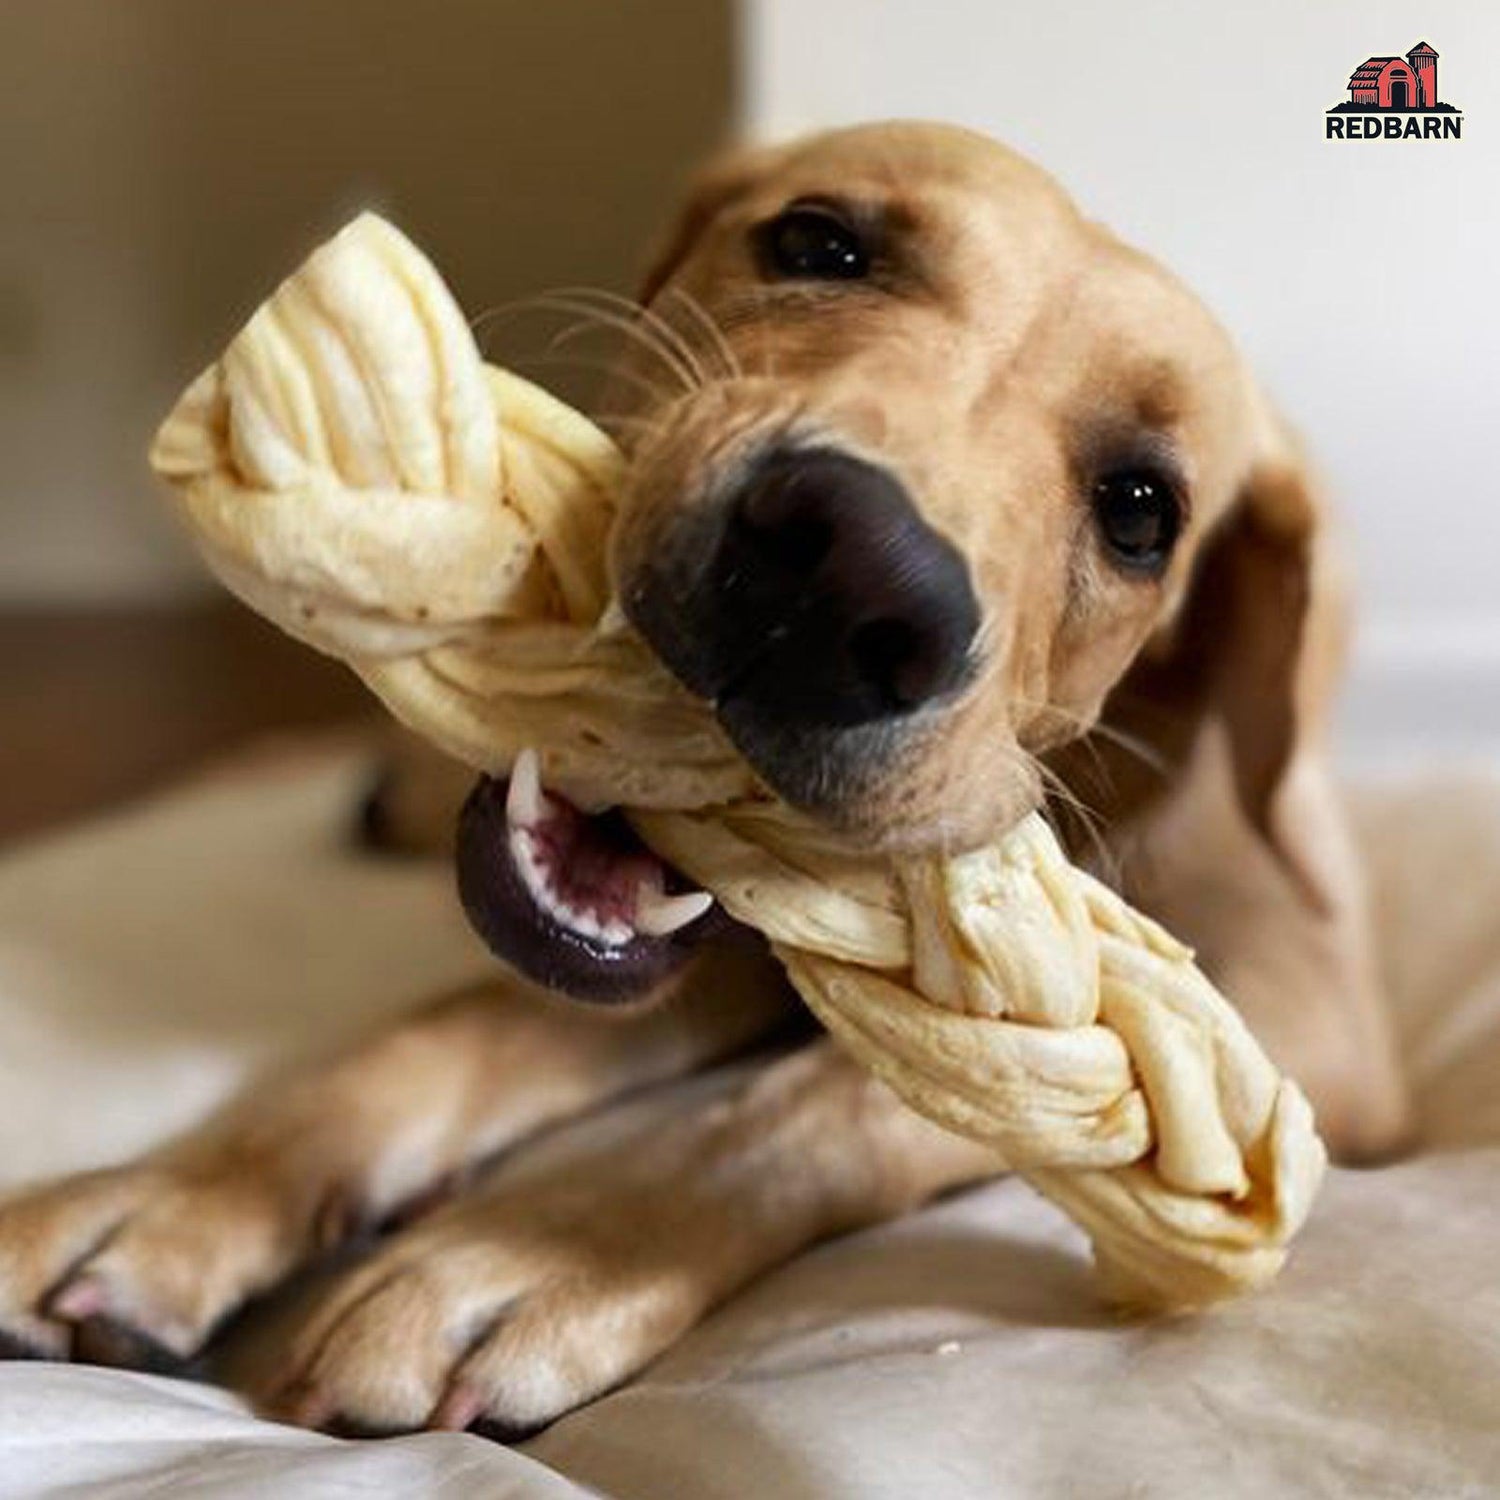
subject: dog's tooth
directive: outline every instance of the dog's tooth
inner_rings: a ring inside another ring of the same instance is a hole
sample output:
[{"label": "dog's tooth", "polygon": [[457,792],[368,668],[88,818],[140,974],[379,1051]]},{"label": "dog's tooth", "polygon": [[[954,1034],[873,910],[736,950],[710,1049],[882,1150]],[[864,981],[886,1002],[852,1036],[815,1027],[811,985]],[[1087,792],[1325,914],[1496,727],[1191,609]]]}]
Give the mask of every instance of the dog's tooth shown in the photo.
[{"label": "dog's tooth", "polygon": [[578,935],[611,946],[619,946],[630,939],[630,930],[622,924],[614,921],[604,922],[589,911],[576,908],[566,903],[559,903],[555,912],[556,918]]},{"label": "dog's tooth", "polygon": [[509,843],[512,860],[524,883],[537,902],[545,902],[548,898],[546,873],[537,854],[534,840],[524,830],[513,827],[510,832]]},{"label": "dog's tooth", "polygon": [[514,827],[529,827],[541,821],[546,814],[540,778],[539,760],[535,751],[528,747],[520,752],[513,765],[510,776],[506,804],[507,820]]},{"label": "dog's tooth", "polygon": [[599,635],[606,637],[624,633],[630,628],[628,619],[618,596],[612,593],[598,619],[596,630]]},{"label": "dog's tooth", "polygon": [[714,899],[710,893],[701,890],[672,895],[667,895],[643,889],[638,893],[634,921],[637,930],[649,936],[667,936],[701,917],[713,904]]}]

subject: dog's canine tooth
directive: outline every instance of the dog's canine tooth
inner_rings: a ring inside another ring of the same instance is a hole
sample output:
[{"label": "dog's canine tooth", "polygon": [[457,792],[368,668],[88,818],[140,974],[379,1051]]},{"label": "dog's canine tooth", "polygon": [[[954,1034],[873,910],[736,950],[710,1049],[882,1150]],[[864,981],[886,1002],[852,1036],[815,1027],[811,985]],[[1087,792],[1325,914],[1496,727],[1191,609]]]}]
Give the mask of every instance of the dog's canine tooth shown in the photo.
[{"label": "dog's canine tooth", "polygon": [[512,825],[509,831],[509,843],[512,859],[526,886],[535,900],[543,904],[550,899],[549,880],[537,851],[537,840],[527,829]]},{"label": "dog's canine tooth", "polygon": [[704,914],[713,904],[714,897],[706,891],[698,890],[669,896],[645,887],[638,894],[634,922],[637,931],[649,936],[666,936],[684,927]]},{"label": "dog's canine tooth", "polygon": [[507,818],[512,827],[530,827],[541,821],[545,814],[545,808],[540,778],[539,759],[535,750],[528,747],[520,752],[513,765],[508,786],[506,806]]}]

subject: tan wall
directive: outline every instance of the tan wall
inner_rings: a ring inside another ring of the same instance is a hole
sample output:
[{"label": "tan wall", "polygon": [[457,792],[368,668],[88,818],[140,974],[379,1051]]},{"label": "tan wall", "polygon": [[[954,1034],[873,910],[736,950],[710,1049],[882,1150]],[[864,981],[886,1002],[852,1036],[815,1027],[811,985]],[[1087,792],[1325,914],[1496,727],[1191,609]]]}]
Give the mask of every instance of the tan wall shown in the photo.
[{"label": "tan wall", "polygon": [[[194,587],[200,575],[165,523],[141,466],[146,438],[172,396],[310,242],[365,203],[390,211],[432,251],[467,307],[476,311],[551,286],[588,282],[625,288],[687,165],[727,133],[733,111],[733,28],[726,0],[116,0],[6,0],[0,7],[0,600],[162,596]],[[489,345],[511,357],[543,341],[523,323],[508,325]]]}]

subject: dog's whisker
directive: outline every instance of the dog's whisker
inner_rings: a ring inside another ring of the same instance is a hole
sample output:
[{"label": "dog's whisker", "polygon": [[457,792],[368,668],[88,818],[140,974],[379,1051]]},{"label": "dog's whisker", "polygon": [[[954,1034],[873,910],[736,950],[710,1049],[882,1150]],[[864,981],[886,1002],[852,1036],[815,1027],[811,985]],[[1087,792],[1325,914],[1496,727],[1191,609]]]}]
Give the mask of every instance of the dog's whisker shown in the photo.
[{"label": "dog's whisker", "polygon": [[601,409],[592,413],[592,419],[601,425],[618,425],[629,426],[651,431],[663,431],[669,424],[668,419],[656,414],[646,414],[633,410],[624,411]]},{"label": "dog's whisker", "polygon": [[[483,352],[489,354],[490,342],[489,335],[501,324],[510,322],[527,313],[567,314],[572,320],[559,336],[563,341],[596,330],[618,333],[639,343],[662,364],[682,388],[688,392],[697,388],[697,380],[670,350],[664,348],[641,326],[596,307],[563,299],[554,293],[540,293],[499,304],[486,310],[470,324]],[[556,336],[548,346],[554,348],[558,341]],[[506,362],[517,363],[520,358],[514,357]]]},{"label": "dog's whisker", "polygon": [[1170,774],[1170,767],[1164,757],[1147,741],[1137,736],[1131,735],[1101,720],[1088,731],[1085,737],[1097,736],[1119,747],[1165,778]]},{"label": "dog's whisker", "polygon": [[1035,756],[1023,751],[1021,753],[1027,764],[1033,768],[1050,799],[1059,802],[1096,829],[1102,827],[1102,815],[1088,804],[1067,782],[1058,771]]},{"label": "dog's whisker", "polygon": [[539,310],[537,294],[527,294],[495,304],[482,310],[469,320],[469,326],[483,349],[482,336],[488,333],[493,325],[501,324],[527,312]]},{"label": "dog's whisker", "polygon": [[[1045,797],[1041,811],[1058,836],[1067,842],[1067,830],[1059,826],[1056,813],[1059,808],[1069,813],[1086,835],[1095,852],[1101,868],[1112,867],[1113,858],[1104,834],[1107,819],[1101,811],[1090,804],[1067,782],[1056,768],[1048,765],[1041,757],[1019,745],[1014,745],[1007,748],[1008,758],[1021,770],[1034,776],[1041,784]],[[1038,700],[1016,699],[1014,707],[1045,710],[1049,705]],[[1054,711],[1067,720],[1082,724],[1082,720],[1068,711],[1058,708]]]},{"label": "dog's whisker", "polygon": [[1073,741],[1088,754],[1107,788],[1113,789],[1115,779],[1095,740],[1100,739],[1116,746],[1165,780],[1171,775],[1171,769],[1164,757],[1145,739],[1128,733],[1102,719],[1091,721],[1056,704],[1042,700],[1016,700],[1017,707],[1054,715],[1070,725],[1075,732]]},{"label": "dog's whisker", "polygon": [[556,294],[596,303],[645,326],[654,332],[702,377],[705,373],[696,357],[696,352],[681,330],[655,309],[635,299],[604,288],[586,286],[558,288]]},{"label": "dog's whisker", "polygon": [[613,311],[554,292],[544,292],[489,310],[475,325],[477,331],[482,331],[500,321],[509,321],[529,311],[568,316],[571,320],[552,344],[595,331],[611,332],[633,341],[659,362],[675,383],[687,391],[697,389],[698,381],[691,368],[682,361],[672,348],[665,346],[653,332],[642,325]]},{"label": "dog's whisker", "polygon": [[1088,757],[1088,769],[1100,790],[1111,797],[1117,789],[1113,769],[1093,737],[1094,727],[1081,717],[1067,715],[1063,710],[1053,709],[1072,724],[1075,732],[1067,746],[1077,748]]},{"label": "dog's whisker", "polygon": [[657,418],[618,412],[595,412],[592,417],[596,424],[623,447],[638,446],[663,431],[668,424]]},{"label": "dog's whisker", "polygon": [[574,314],[578,321],[560,333],[553,341],[554,346],[581,336],[596,329],[611,330],[634,342],[661,363],[687,393],[699,388],[704,384],[695,365],[688,364],[670,347],[662,343],[652,330],[623,316],[604,309],[558,299],[548,301],[551,307]]},{"label": "dog's whisker", "polygon": [[1119,785],[1116,773],[1117,767],[1104,753],[1089,731],[1085,731],[1070,742],[1087,758],[1085,764],[1077,769],[1075,780],[1086,780],[1087,787],[1095,796],[1112,801],[1119,796]]},{"label": "dog's whisker", "polygon": [[664,294],[673,299],[691,319],[704,338],[706,353],[717,360],[724,378],[730,380],[743,378],[743,370],[723,330],[699,299],[683,288],[670,285]]},{"label": "dog's whisker", "polygon": [[564,287],[545,295],[559,303],[568,302],[575,311],[590,313],[622,330],[631,330],[664,358],[669,354],[683,373],[685,386],[689,391],[709,384],[709,377],[696,353],[680,331],[657,312],[628,297],[601,288],[581,287]]},{"label": "dog's whisker", "polygon": [[1092,848],[1097,868],[1101,874],[1114,874],[1116,861],[1104,833],[1104,819],[1102,814],[1082,799],[1067,783],[1057,771],[1026,752],[1022,752],[1034,768],[1048,795],[1041,811],[1056,835],[1066,843],[1070,842],[1067,829],[1059,824],[1057,813],[1059,809],[1069,814]]}]

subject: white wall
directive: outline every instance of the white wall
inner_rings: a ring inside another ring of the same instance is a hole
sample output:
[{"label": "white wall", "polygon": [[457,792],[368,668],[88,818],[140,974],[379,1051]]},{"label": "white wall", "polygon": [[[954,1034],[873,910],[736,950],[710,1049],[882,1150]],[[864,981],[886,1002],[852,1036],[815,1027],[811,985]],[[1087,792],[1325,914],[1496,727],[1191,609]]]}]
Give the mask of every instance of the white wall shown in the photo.
[{"label": "white wall", "polygon": [[[1357,739],[1500,740],[1500,276],[1500,6],[1491,1],[1265,0],[1239,6],[1196,0],[751,0],[745,95],[752,130],[764,136],[878,116],[940,116],[991,131],[1049,167],[1092,212],[1178,270],[1230,325],[1310,442],[1350,522],[1364,601],[1363,653],[1346,721]],[[1461,142],[1325,142],[1323,112],[1344,97],[1348,73],[1368,55],[1403,53],[1422,38],[1439,50],[1439,95],[1466,110]]]}]

